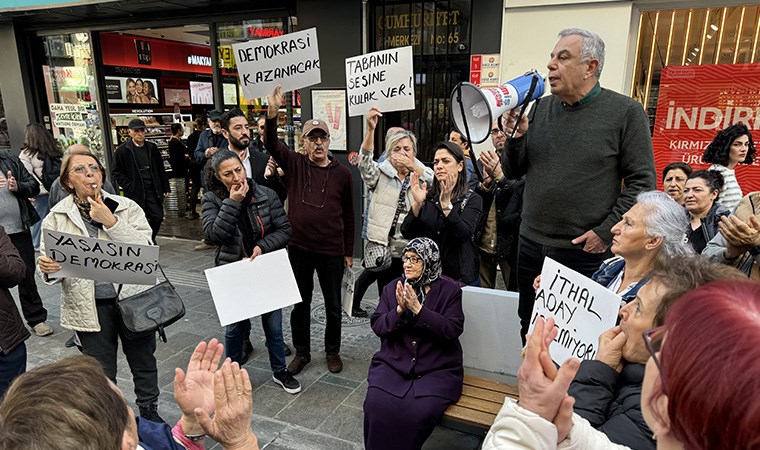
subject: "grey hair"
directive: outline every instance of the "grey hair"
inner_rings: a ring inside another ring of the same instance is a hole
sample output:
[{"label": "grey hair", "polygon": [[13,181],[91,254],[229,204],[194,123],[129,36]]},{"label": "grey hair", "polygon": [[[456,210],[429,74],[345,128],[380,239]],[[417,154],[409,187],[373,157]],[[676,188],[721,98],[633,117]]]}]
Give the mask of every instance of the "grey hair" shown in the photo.
[{"label": "grey hair", "polygon": [[600,79],[605,60],[605,43],[599,35],[593,32],[579,28],[567,28],[560,31],[558,35],[561,38],[572,35],[578,35],[583,38],[580,58],[583,63],[587,62],[591,60],[597,60],[599,64],[595,72],[595,78]]},{"label": "grey hair", "polygon": [[417,140],[415,134],[407,130],[403,131],[399,131],[392,134],[386,138],[384,158],[387,159],[390,157],[390,153],[393,147],[397,145],[399,141],[405,138],[409,138],[412,143],[412,147],[415,158],[417,153]]},{"label": "grey hair", "polygon": [[655,190],[640,193],[637,197],[637,204],[641,205],[645,212],[643,220],[646,228],[646,234],[650,237],[663,237],[662,251],[665,256],[686,255],[695,253],[692,247],[686,240],[685,234],[690,222],[688,214],[684,208],[664,192]]}]

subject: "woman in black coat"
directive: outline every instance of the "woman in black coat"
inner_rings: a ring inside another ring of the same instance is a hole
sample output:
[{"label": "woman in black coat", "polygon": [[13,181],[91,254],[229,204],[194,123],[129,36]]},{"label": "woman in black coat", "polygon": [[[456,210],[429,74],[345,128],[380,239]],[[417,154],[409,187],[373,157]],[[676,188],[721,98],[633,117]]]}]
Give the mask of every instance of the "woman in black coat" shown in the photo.
[{"label": "woman in black coat", "polygon": [[[202,219],[206,242],[218,246],[214,260],[217,266],[238,261],[244,258],[254,259],[262,254],[285,248],[291,236],[291,225],[275,192],[246,177],[246,171],[236,153],[225,149],[217,152],[206,166],[205,178],[207,191],[202,200]],[[287,392],[293,394],[300,392],[301,386],[285,368],[285,349],[282,331],[282,313],[280,309],[261,315],[274,381]],[[232,361],[244,364],[250,356],[252,348],[250,341],[250,319],[226,326],[225,347]]]},{"label": "woman in black coat", "polygon": [[420,237],[427,237],[435,241],[441,250],[442,270],[443,274],[468,285],[480,286],[478,249],[475,244],[474,238],[479,226],[483,203],[481,197],[472,190],[468,188],[464,154],[459,146],[450,142],[440,142],[436,148],[433,167],[435,172],[432,189],[427,190],[427,183],[420,184],[419,175],[414,172],[411,176],[410,190],[413,198],[411,214],[407,214],[401,228],[403,236],[409,239]]}]

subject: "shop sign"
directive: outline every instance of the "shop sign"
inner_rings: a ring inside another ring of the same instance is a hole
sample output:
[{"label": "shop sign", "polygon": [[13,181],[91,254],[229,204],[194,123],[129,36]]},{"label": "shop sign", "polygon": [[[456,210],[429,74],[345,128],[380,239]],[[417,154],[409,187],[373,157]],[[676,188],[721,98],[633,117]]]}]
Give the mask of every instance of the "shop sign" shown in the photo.
[{"label": "shop sign", "polygon": [[247,33],[249,37],[256,38],[263,38],[276,37],[285,34],[284,30],[279,28],[271,27],[263,27],[249,26],[247,29]]},{"label": "shop sign", "polygon": [[[755,134],[754,139],[757,146],[760,133],[760,69],[760,64],[726,64],[720,65],[685,66],[666,66],[662,70],[653,136],[653,146],[656,172],[658,176],[658,189],[663,187],[659,176],[666,165],[672,162],[686,162],[695,169],[707,169],[710,165],[701,160],[704,150],[719,131],[735,123],[744,123]],[[737,165],[735,172],[738,181],[744,193],[760,190],[760,169],[757,163],[749,165]]]},{"label": "shop sign", "polygon": [[402,47],[404,48],[384,50],[354,57],[346,58],[346,75],[348,94],[349,116],[358,116],[367,113],[372,107],[376,107],[385,112],[415,109],[415,99],[412,46]]},{"label": "shop sign", "polygon": [[88,113],[85,105],[74,104],[51,103],[53,104],[49,104],[51,114],[53,117],[54,126],[58,128],[85,128]]},{"label": "shop sign", "polygon": [[[377,45],[382,48],[389,48],[407,46],[412,46],[415,54],[421,53],[435,53],[436,48],[448,48],[450,52],[455,52],[460,43],[465,43],[469,40],[466,31],[469,27],[469,2],[457,2],[447,10],[425,11],[421,9],[410,11],[409,5],[385,5],[377,7]],[[463,10],[467,11],[467,15],[461,14]]]},{"label": "shop sign", "polygon": [[317,34],[316,27],[307,30],[267,39],[255,40],[232,45],[238,68],[240,84],[246,99],[265,97],[271,94],[275,87],[280,85],[285,92],[310,86],[321,82],[321,74]]},{"label": "shop sign", "polygon": [[236,69],[236,64],[231,44],[223,46],[219,46],[217,50],[218,54],[218,58],[220,63],[220,68],[231,69]]}]

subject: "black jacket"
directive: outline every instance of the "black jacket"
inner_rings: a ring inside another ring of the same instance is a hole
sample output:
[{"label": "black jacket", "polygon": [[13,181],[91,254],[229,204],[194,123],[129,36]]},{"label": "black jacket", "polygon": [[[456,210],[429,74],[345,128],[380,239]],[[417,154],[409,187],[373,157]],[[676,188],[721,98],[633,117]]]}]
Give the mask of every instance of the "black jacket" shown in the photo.
[{"label": "black jacket", "polygon": [[251,168],[254,181],[258,184],[272,189],[276,194],[281,203],[284,203],[287,196],[287,189],[280,177],[276,174],[271,179],[265,179],[264,176],[269,157],[270,156],[258,150],[253,146],[249,146],[248,153],[251,164]]},{"label": "black jacket", "polygon": [[641,391],[645,368],[642,364],[631,363],[624,365],[620,374],[603,362],[594,360],[581,361],[580,368],[567,393],[575,399],[574,412],[589,421],[591,425],[608,436],[612,442],[638,450],[655,450],[656,445],[652,437],[653,433],[645,422],[641,410]]},{"label": "black jacket", "polygon": [[27,229],[39,221],[40,217],[29,200],[39,194],[40,190],[40,185],[33,175],[28,172],[20,160],[16,155],[4,151],[0,151],[0,172],[5,178],[10,170],[16,181],[19,190],[14,193],[18,200],[23,227]]},{"label": "black jacket", "polygon": [[509,261],[511,267],[516,267],[517,249],[517,244],[521,219],[523,189],[525,184],[525,177],[515,180],[509,180],[505,178],[500,181],[494,181],[491,189],[485,190],[479,182],[477,192],[483,199],[482,227],[487,219],[488,214],[494,201],[496,206],[496,227],[497,243],[496,250],[498,258]]},{"label": "black jacket", "polygon": [[435,241],[439,248],[441,254],[442,272],[449,277],[467,284],[471,283],[476,280],[479,274],[479,256],[477,247],[474,242],[475,233],[480,221],[483,206],[482,197],[472,190],[465,206],[462,210],[462,198],[452,201],[453,208],[446,218],[437,199],[426,199],[423,204],[417,217],[411,212],[407,214],[401,228],[402,235],[408,239],[419,237],[427,237]]},{"label": "black jacket", "polygon": [[[113,166],[111,172],[113,178],[124,191],[124,195],[137,203],[144,208],[146,203],[146,197],[139,168],[136,161],[134,153],[136,149],[131,137],[114,152]],[[151,172],[154,189],[153,193],[162,203],[164,194],[170,192],[168,178],[161,155],[156,145],[147,140],[143,143],[148,152],[150,159]]]},{"label": "black jacket", "polygon": [[0,354],[6,354],[31,336],[23,322],[9,289],[17,285],[26,275],[26,265],[2,227],[0,227]]},{"label": "black jacket", "polygon": [[253,192],[253,197],[248,207],[244,209],[242,204],[228,197],[223,199],[213,192],[209,191],[205,193],[202,202],[202,219],[206,243],[218,245],[215,261],[216,266],[238,261],[245,256],[242,233],[239,222],[241,214],[248,214],[254,233],[253,240],[262,250],[262,254],[285,248],[292,234],[291,227],[286,214],[274,191],[268,188],[259,185],[249,178],[249,187]]}]

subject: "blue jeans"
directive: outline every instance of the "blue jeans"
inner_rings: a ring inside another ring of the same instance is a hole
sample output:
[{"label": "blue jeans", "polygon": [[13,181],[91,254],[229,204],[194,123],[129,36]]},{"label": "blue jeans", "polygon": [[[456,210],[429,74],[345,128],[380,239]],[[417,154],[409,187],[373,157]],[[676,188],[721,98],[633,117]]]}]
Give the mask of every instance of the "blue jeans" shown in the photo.
[{"label": "blue jeans", "polygon": [[38,195],[35,199],[34,208],[40,217],[40,221],[31,226],[30,230],[32,235],[33,247],[36,249],[40,247],[40,241],[42,220],[45,218],[49,211],[49,202],[48,204],[49,194],[45,194],[43,195]]},{"label": "blue jeans", "polygon": [[[265,334],[266,342],[265,344],[268,351],[271,369],[275,373],[285,370],[286,366],[284,342],[282,331],[282,311],[280,309],[261,315],[262,326]],[[247,319],[227,326],[225,334],[225,347],[227,352],[227,356],[234,362],[240,362],[242,359],[245,342],[249,339],[251,327],[250,319]]]},{"label": "blue jeans", "polygon": [[0,398],[1,398],[15,377],[25,372],[27,359],[27,350],[24,342],[20,342],[9,354],[4,354],[0,353]]},{"label": "blue jeans", "polygon": [[590,278],[593,273],[597,270],[605,259],[610,255],[609,251],[596,254],[586,252],[579,248],[562,248],[543,245],[524,237],[520,234],[518,244],[517,271],[517,281],[519,293],[518,314],[521,326],[520,334],[523,344],[525,344],[525,336],[528,330],[535,301],[535,292],[533,288],[533,282],[537,276],[541,274],[544,258],[549,257],[563,265],[580,273]]}]

